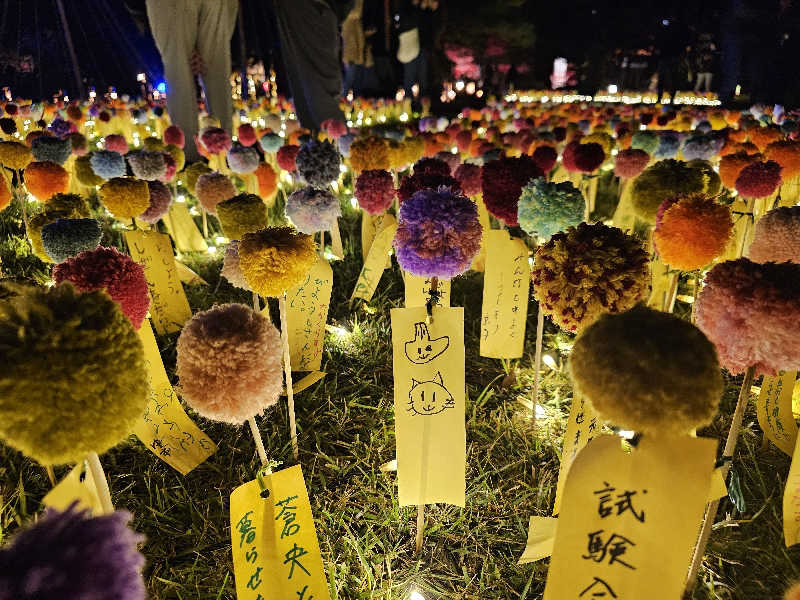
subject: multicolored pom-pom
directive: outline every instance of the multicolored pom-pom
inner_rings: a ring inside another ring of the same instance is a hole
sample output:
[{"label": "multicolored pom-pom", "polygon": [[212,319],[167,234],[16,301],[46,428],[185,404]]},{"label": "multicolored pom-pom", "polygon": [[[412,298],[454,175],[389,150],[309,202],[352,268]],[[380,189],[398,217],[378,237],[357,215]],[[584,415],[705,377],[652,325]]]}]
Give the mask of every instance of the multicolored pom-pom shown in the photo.
[{"label": "multicolored pom-pom", "polygon": [[292,193],[287,200],[285,210],[287,216],[301,233],[310,234],[320,231],[326,231],[332,229],[341,214],[339,199],[326,189],[319,189],[309,186]]}]

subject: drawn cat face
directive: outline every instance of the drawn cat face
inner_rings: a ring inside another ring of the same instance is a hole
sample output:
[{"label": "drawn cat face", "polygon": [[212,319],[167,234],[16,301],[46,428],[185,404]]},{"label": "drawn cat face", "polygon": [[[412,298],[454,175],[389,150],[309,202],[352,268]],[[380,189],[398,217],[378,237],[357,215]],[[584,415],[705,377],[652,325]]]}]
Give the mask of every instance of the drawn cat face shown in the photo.
[{"label": "drawn cat face", "polygon": [[435,415],[455,406],[455,402],[451,394],[444,386],[441,374],[438,371],[436,375],[432,380],[420,382],[412,379],[412,386],[409,395],[408,410],[414,414],[421,415]]}]

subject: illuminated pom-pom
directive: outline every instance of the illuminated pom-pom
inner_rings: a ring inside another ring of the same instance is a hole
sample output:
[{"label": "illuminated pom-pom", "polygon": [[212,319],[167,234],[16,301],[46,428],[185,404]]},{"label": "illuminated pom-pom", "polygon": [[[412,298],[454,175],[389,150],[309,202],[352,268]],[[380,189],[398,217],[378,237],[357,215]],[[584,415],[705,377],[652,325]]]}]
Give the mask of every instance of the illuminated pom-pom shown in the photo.
[{"label": "illuminated pom-pom", "polygon": [[276,156],[277,165],[283,170],[291,173],[297,171],[296,158],[300,148],[299,146],[291,144],[287,144],[278,149]]},{"label": "illuminated pom-pom", "polygon": [[88,141],[84,135],[77,132],[73,132],[68,136],[71,143],[71,149],[72,153],[76,156],[85,156],[88,152]]},{"label": "illuminated pom-pom", "polygon": [[268,226],[268,214],[267,207],[259,196],[245,193],[234,196],[216,206],[216,213],[225,236],[231,240],[241,240],[245,233],[254,232]]},{"label": "illuminated pom-pom", "polygon": [[292,193],[287,200],[285,211],[287,216],[301,233],[311,234],[320,231],[331,230],[341,215],[341,208],[338,198],[327,190],[307,186]]},{"label": "illuminated pom-pom", "polygon": [[28,146],[14,141],[0,141],[0,164],[10,169],[15,170],[25,169],[30,162],[34,160],[33,154]]},{"label": "illuminated pom-pom", "polygon": [[483,199],[489,213],[510,227],[517,226],[518,202],[522,188],[532,179],[544,175],[529,156],[523,156],[518,158],[500,158],[484,165],[481,173]]},{"label": "illuminated pom-pom", "polygon": [[191,194],[195,196],[196,190],[196,184],[199,177],[204,174],[213,172],[204,162],[196,162],[189,165],[183,172],[183,182]]},{"label": "illuminated pom-pom", "polygon": [[676,132],[670,131],[661,131],[659,137],[659,144],[653,156],[658,160],[672,158],[676,156],[680,147],[680,139]]},{"label": "illuminated pom-pom", "polygon": [[784,136],[778,127],[765,127],[755,126],[747,129],[749,140],[757,146],[760,152],[763,152],[770,143],[780,140]]},{"label": "illuminated pom-pom", "polygon": [[43,465],[81,462],[89,452],[102,453],[126,437],[144,412],[149,393],[142,345],[132,325],[116,303],[103,291],[79,294],[72,285],[64,284],[48,289],[28,287],[6,291],[0,305],[0,408],[0,439]]},{"label": "illuminated pom-pom", "polygon": [[42,211],[30,217],[26,228],[26,232],[31,243],[32,251],[37,257],[46,262],[51,262],[49,255],[45,252],[41,236],[43,227],[62,218],[90,218],[91,214],[87,201],[77,194],[56,194],[44,206]]},{"label": "illuminated pom-pom", "polygon": [[736,181],[739,175],[744,168],[749,165],[759,161],[760,155],[749,155],[745,152],[735,152],[737,153],[727,154],[721,158],[719,164],[719,174],[723,185],[730,190],[734,189]]},{"label": "illuminated pom-pom", "polygon": [[48,130],[57,138],[64,138],[74,131],[74,124],[57,116],[49,123]]},{"label": "illuminated pom-pom", "polygon": [[461,164],[460,156],[449,151],[443,151],[438,153],[432,158],[440,161],[445,162],[448,167],[448,174],[452,175],[457,167]]},{"label": "illuminated pom-pom", "polygon": [[232,146],[232,142],[229,134],[224,129],[217,127],[207,127],[200,131],[199,138],[200,142],[211,155],[226,153]]},{"label": "illuminated pom-pom", "polygon": [[421,276],[435,276],[447,279],[457,276],[467,270],[480,249],[482,228],[479,222],[476,204],[468,198],[448,188],[442,187],[437,190],[421,190],[401,205],[399,215],[399,224],[393,241],[399,265],[411,274]]},{"label": "illuminated pom-pom", "polygon": [[773,375],[780,370],[797,370],[800,366],[800,339],[797,335],[797,324],[800,320],[800,265],[792,263],[756,263],[744,258],[718,264],[708,272],[698,298],[696,310],[697,324],[716,345],[722,365],[733,374],[741,373],[750,366],[756,366],[756,374],[764,373]]},{"label": "illuminated pom-pom", "polygon": [[105,137],[104,142],[104,146],[105,150],[117,152],[122,155],[127,154],[129,147],[125,137],[119,134],[112,134]]},{"label": "illuminated pom-pom", "polygon": [[759,198],[770,196],[782,182],[780,165],[772,160],[763,162],[755,162],[743,168],[740,172],[735,182],[735,187],[738,193],[744,197],[749,198]]},{"label": "illuminated pom-pom", "polygon": [[451,176],[451,170],[449,164],[440,158],[430,157],[424,157],[414,163],[413,168],[414,174],[433,174],[443,176]]},{"label": "illuminated pom-pom", "polygon": [[48,162],[33,162],[29,164],[25,170],[24,175],[25,185],[29,192],[39,201],[45,202],[55,194],[66,193],[69,186],[69,173],[60,165],[56,163],[47,161]]},{"label": "illuminated pom-pom", "polygon": [[5,178],[0,179],[0,212],[9,206],[13,198],[11,190]]},{"label": "illuminated pom-pom", "polygon": [[54,263],[60,263],[85,251],[97,248],[102,237],[102,229],[99,222],[94,219],[59,219],[44,226],[41,231],[41,239],[44,250]]},{"label": "illuminated pom-pom", "polygon": [[577,394],[589,400],[599,415],[613,425],[645,434],[687,434],[710,423],[717,411],[724,386],[715,347],[697,327],[673,315],[640,305],[619,314],[604,314],[582,331],[575,341],[569,360],[570,373]]},{"label": "illuminated pom-pom", "polygon": [[372,215],[378,215],[384,213],[391,205],[394,200],[396,192],[391,174],[385,170],[365,170],[360,173],[356,180],[354,194],[361,209]]},{"label": "illuminated pom-pom", "polygon": [[782,167],[781,176],[784,181],[795,177],[800,174],[800,142],[788,140],[781,140],[769,144],[765,149],[764,154],[767,159],[778,163]]},{"label": "illuminated pom-pom", "polygon": [[237,144],[231,147],[227,153],[227,162],[232,172],[239,174],[252,173],[258,166],[260,158],[256,149],[248,146]]},{"label": "illuminated pom-pom", "polygon": [[246,147],[252,147],[257,141],[257,135],[255,130],[251,124],[247,123],[241,123],[237,130],[237,139],[240,144]]},{"label": "illuminated pom-pom", "polygon": [[127,161],[135,177],[142,180],[149,181],[158,180],[163,178],[166,170],[166,166],[163,152],[136,151],[127,154]]},{"label": "illuminated pom-pom", "polygon": [[327,119],[320,124],[322,128],[331,138],[336,139],[347,133],[347,127],[345,123],[339,119]]},{"label": "illuminated pom-pom", "polygon": [[633,207],[640,218],[650,223],[654,223],[661,203],[668,198],[683,195],[702,193],[715,194],[719,188],[719,178],[704,161],[696,161],[688,163],[667,158],[648,167],[635,179],[632,192]]},{"label": "illuminated pom-pom", "polygon": [[132,219],[146,211],[149,205],[149,193],[148,182],[130,177],[118,177],[109,180],[101,186],[99,194],[102,202],[112,215],[119,219]]},{"label": "illuminated pom-pom", "polygon": [[660,207],[653,236],[654,244],[660,257],[673,268],[685,271],[691,271],[707,265],[724,252],[733,228],[733,222],[729,208],[717,203],[714,198],[701,194],[694,194],[665,200]]},{"label": "illuminated pom-pom", "polygon": [[221,275],[227,279],[233,286],[243,289],[247,291],[252,291],[241,270],[239,260],[238,247],[239,241],[233,240],[226,247]]},{"label": "illuminated pom-pom", "polygon": [[258,191],[260,196],[265,199],[271,198],[277,189],[277,174],[271,165],[265,162],[260,162],[254,173],[257,179],[258,185]]},{"label": "illuminated pom-pom", "polygon": [[87,155],[77,157],[74,162],[74,173],[77,180],[81,185],[89,187],[99,186],[104,183],[105,179],[96,175],[91,165],[91,155]]},{"label": "illuminated pom-pom", "polygon": [[239,425],[277,403],[282,389],[281,342],[280,334],[267,318],[242,304],[225,304],[196,314],[183,328],[177,343],[177,372],[181,395],[192,408],[206,418]]},{"label": "illuminated pom-pom", "polygon": [[595,171],[601,166],[605,159],[605,153],[601,145],[593,142],[584,144],[579,142],[572,142],[565,147],[562,156],[562,163],[565,169],[570,172],[591,173]]},{"label": "illuminated pom-pom", "polygon": [[71,140],[68,138],[63,139],[56,137],[42,136],[33,140],[31,147],[33,155],[35,161],[42,162],[46,161],[58,164],[63,165],[72,153]]},{"label": "illuminated pom-pom", "polygon": [[240,266],[246,280],[252,289],[262,297],[281,297],[285,291],[300,284],[316,260],[316,246],[312,236],[296,232],[291,227],[267,227],[263,229],[243,235],[238,248]]},{"label": "illuminated pom-pom", "polygon": [[73,258],[69,258],[54,267],[53,277],[58,284],[69,280],[80,292],[88,292],[96,290],[103,290],[115,301],[119,303],[123,313],[129,318],[135,329],[139,329],[147,314],[150,304],[148,289],[143,267],[126,254],[122,254],[114,248],[98,247],[94,249],[82,252]]},{"label": "illuminated pom-pom", "polygon": [[558,153],[552,146],[546,145],[542,145],[537,147],[531,155],[534,162],[540,169],[544,173],[548,173],[552,170],[556,163],[558,158]]},{"label": "illuminated pom-pom", "polygon": [[[167,164],[167,172],[164,177],[171,180],[175,173],[182,171],[185,165],[185,153],[180,147],[173,145],[167,145],[164,150],[165,154],[165,160]],[[169,159],[171,158],[174,163],[174,167],[170,164]]]},{"label": "illuminated pom-pom", "polygon": [[579,140],[581,144],[596,143],[600,145],[605,156],[610,154],[615,145],[615,140],[608,133],[601,131],[596,131],[586,135]]},{"label": "illuminated pom-pom", "polygon": [[0,131],[6,135],[10,136],[17,132],[16,124],[14,120],[8,117],[2,117],[0,120]]},{"label": "illuminated pom-pom", "polygon": [[769,211],[756,223],[754,238],[749,250],[749,258],[756,262],[791,262],[800,264],[800,205],[790,207],[779,207]]},{"label": "illuminated pom-pom", "polygon": [[165,129],[163,135],[163,140],[166,145],[174,145],[179,148],[183,149],[185,145],[185,137],[184,133],[180,127],[176,125],[171,125]]},{"label": "illuminated pom-pom", "polygon": [[349,151],[349,158],[351,166],[357,173],[366,170],[377,170],[379,169],[388,170],[390,166],[388,143],[386,139],[374,136],[357,139],[350,144]]},{"label": "illuminated pom-pom", "polygon": [[147,152],[163,152],[166,145],[163,140],[156,137],[151,136],[145,138],[142,141],[142,147],[141,149]]},{"label": "illuminated pom-pom", "polygon": [[424,190],[435,190],[441,187],[448,187],[453,190],[460,193],[461,189],[458,181],[449,175],[445,175],[434,173],[426,173],[422,172],[404,176],[400,181],[397,191],[397,196],[401,204],[418,192]]},{"label": "illuminated pom-pom", "polygon": [[159,181],[148,181],[149,195],[149,204],[147,210],[142,213],[138,218],[143,221],[150,224],[155,224],[168,212],[173,200],[168,187],[163,183]]},{"label": "illuminated pom-pom", "polygon": [[649,155],[654,154],[660,143],[659,137],[654,131],[639,131],[635,133],[634,132],[631,143],[631,149],[641,149]]},{"label": "illuminated pom-pom", "polygon": [[458,182],[461,189],[467,197],[474,197],[482,192],[482,184],[481,180],[482,166],[469,163],[463,163],[456,168],[453,176]]},{"label": "illuminated pom-pom", "polygon": [[338,179],[340,172],[341,157],[335,146],[327,140],[321,141],[311,140],[302,146],[298,152],[296,158],[297,171],[305,182],[312,187],[323,188]]},{"label": "illuminated pom-pom", "polygon": [[202,207],[210,214],[215,215],[217,205],[222,202],[231,198],[236,195],[236,190],[230,178],[226,175],[215,171],[201,175],[197,178],[195,186],[195,195]]},{"label": "illuminated pom-pom", "polygon": [[721,149],[725,138],[708,135],[696,135],[687,139],[684,143],[682,150],[683,156],[685,160],[689,161],[697,159],[704,160],[711,160]]},{"label": "illuminated pom-pom", "polygon": [[105,180],[121,177],[125,176],[126,170],[125,160],[122,154],[118,152],[110,150],[99,150],[92,153],[90,159],[90,164],[93,171],[97,176]]},{"label": "illuminated pom-pom", "polygon": [[93,517],[73,506],[62,512],[50,510],[34,523],[17,532],[5,546],[0,548],[0,600],[36,600],[40,599],[81,600],[105,598],[119,600],[146,600],[146,591],[141,572],[146,560],[136,547],[145,540],[126,526],[132,515],[124,511]]},{"label": "illuminated pom-pom", "polygon": [[259,138],[259,144],[264,152],[272,154],[276,153],[284,144],[284,138],[274,133],[268,133]]},{"label": "illuminated pom-pom", "polygon": [[533,180],[523,187],[518,204],[518,219],[519,225],[527,234],[537,236],[542,239],[548,239],[555,233],[577,225],[583,220],[585,209],[585,203],[582,193],[571,182],[551,183],[540,177]]},{"label": "illuminated pom-pom", "polygon": [[619,229],[601,224],[581,224],[555,234],[537,249],[531,274],[535,296],[545,314],[550,316],[556,324],[568,331],[579,331],[599,318],[601,314],[622,312],[631,308],[646,296],[649,290],[650,277],[648,255],[638,240]]},{"label": "illuminated pom-pom", "polygon": [[639,175],[647,166],[650,160],[650,156],[644,150],[638,149],[627,149],[619,152],[616,157],[615,164],[615,175],[619,177],[631,178]]},{"label": "illuminated pom-pom", "polygon": [[800,600],[800,583],[795,583],[789,587],[784,593],[783,600]]}]

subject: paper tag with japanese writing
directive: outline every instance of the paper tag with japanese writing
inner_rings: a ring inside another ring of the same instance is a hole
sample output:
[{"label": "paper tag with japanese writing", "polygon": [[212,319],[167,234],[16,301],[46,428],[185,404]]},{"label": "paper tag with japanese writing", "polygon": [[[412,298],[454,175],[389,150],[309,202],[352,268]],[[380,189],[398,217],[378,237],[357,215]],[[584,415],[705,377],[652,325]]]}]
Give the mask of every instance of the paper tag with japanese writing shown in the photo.
[{"label": "paper tag with japanese writing", "polygon": [[383,218],[389,222],[375,238],[362,268],[354,290],[351,299],[359,298],[369,301],[373,296],[387,263],[387,259],[392,248],[392,243],[397,227],[394,217],[386,214]]},{"label": "paper tag with japanese writing", "polygon": [[482,272],[485,270],[486,256],[486,240],[487,234],[491,229],[491,222],[489,214],[485,204],[482,198],[482,193],[471,199],[477,204],[479,221],[482,228],[483,234],[481,240],[480,250],[474,259],[470,268],[475,271]]},{"label": "paper tag with japanese writing", "polygon": [[300,465],[264,476],[262,480],[265,487],[263,492],[258,480],[251,481],[235,489],[230,498],[230,516],[235,585],[238,600],[329,600],[330,596],[309,500]]},{"label": "paper tag with japanese writing", "polygon": [[301,284],[287,291],[287,315],[289,344],[292,369],[296,371],[315,371],[320,369],[325,335],[325,329],[332,289],[333,278],[330,264],[319,256]]},{"label": "paper tag with japanese writing", "polygon": [[796,443],[791,464],[787,478],[783,498],[783,524],[785,544],[789,547],[800,542],[800,443]]},{"label": "paper tag with japanese writing", "polygon": [[138,332],[143,348],[150,388],[150,396],[144,413],[135,426],[133,431],[140,441],[157,456],[184,475],[193,469],[213,454],[217,448],[215,443],[204,434],[184,411],[168,379],[149,320],[145,320]]},{"label": "paper tag with japanese writing", "polygon": [[168,236],[154,231],[150,232],[136,230],[123,232],[132,258],[143,266],[151,299],[151,314],[156,331],[161,334],[179,331],[191,317],[191,309],[177,272],[171,244]]},{"label": "paper tag with japanese writing", "polygon": [[78,510],[88,509],[95,516],[103,514],[103,507],[98,494],[96,485],[90,469],[89,470],[83,461],[77,465],[54,487],[46,494],[42,501],[45,506],[61,511],[65,510],[76,501]]},{"label": "paper tag with japanese writing", "polygon": [[566,429],[564,436],[559,473],[557,483],[553,515],[558,515],[560,509],[564,487],[571,466],[578,453],[588,442],[601,433],[601,424],[589,402],[574,393]]},{"label": "paper tag with japanese writing", "polygon": [[465,498],[465,465],[466,445],[465,422],[465,390],[464,315],[463,308],[433,307],[429,323],[425,307],[391,309],[397,468],[399,505],[404,506],[444,502],[464,507]]},{"label": "paper tag with japanese writing", "polygon": [[175,242],[176,248],[182,252],[206,252],[208,247],[200,231],[189,213],[188,207],[185,202],[174,202],[170,208],[168,213],[162,219],[170,235]]},{"label": "paper tag with japanese writing", "polygon": [[669,266],[657,257],[651,261],[651,287],[650,294],[647,305],[654,310],[663,311],[670,288],[671,280],[671,275],[669,272]]},{"label": "paper tag with japanese writing", "polygon": [[758,421],[766,437],[771,441],[781,450],[790,456],[793,454],[798,430],[792,411],[792,398],[797,372],[793,371],[787,371],[776,377],[764,375],[759,395],[756,404]]},{"label": "paper tag with japanese writing", "polygon": [[525,564],[537,561],[552,555],[553,548],[557,531],[558,519],[554,517],[531,516],[529,522],[528,536],[525,549],[517,564]]},{"label": "paper tag with japanese writing", "polygon": [[696,541],[710,487],[716,447],[716,440],[689,437],[661,438],[643,436],[638,445],[628,453],[622,449],[619,437],[602,435],[596,438],[578,454],[569,472],[543,600],[558,600],[600,598],[675,600],[682,597],[689,558]]},{"label": "paper tag with japanese writing", "polygon": [[506,230],[490,230],[483,232],[486,243],[486,261],[483,293],[480,350],[480,356],[495,358],[520,358],[523,353],[530,281],[530,268],[528,260],[528,249],[520,239],[510,237]]},{"label": "paper tag with japanese writing", "polygon": [[[430,290],[431,278],[416,276],[406,272],[404,281],[405,287],[405,307],[416,307],[425,306],[430,296]],[[451,280],[438,280],[437,290],[440,296],[435,306],[450,306],[450,298]]]}]

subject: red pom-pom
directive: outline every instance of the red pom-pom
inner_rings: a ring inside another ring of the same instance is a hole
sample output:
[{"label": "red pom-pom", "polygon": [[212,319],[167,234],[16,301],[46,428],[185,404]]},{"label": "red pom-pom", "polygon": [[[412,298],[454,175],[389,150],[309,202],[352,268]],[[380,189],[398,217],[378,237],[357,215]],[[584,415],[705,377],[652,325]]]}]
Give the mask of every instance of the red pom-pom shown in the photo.
[{"label": "red pom-pom", "polygon": [[458,181],[465,195],[469,197],[473,197],[481,193],[482,189],[481,178],[481,169],[480,165],[465,163],[458,166],[454,174],[454,178]]},{"label": "red pom-pom", "polygon": [[736,179],[735,187],[738,193],[744,197],[751,198],[759,198],[770,196],[782,182],[780,165],[774,161],[767,161],[753,163],[743,168]]},{"label": "red pom-pom", "polygon": [[300,149],[298,145],[287,144],[278,149],[276,156],[277,163],[280,168],[288,172],[296,172],[296,157]]},{"label": "red pom-pom", "polygon": [[254,128],[248,123],[244,123],[239,125],[237,132],[237,137],[240,144],[247,147],[254,145],[257,140],[257,134]]},{"label": "red pom-pom", "polygon": [[385,170],[366,170],[361,172],[356,181],[354,194],[361,208],[371,215],[377,215],[386,211],[391,205],[394,199],[396,192],[391,174]]},{"label": "red pom-pom", "polygon": [[425,157],[417,161],[413,166],[413,172],[415,175],[428,174],[432,174],[444,176],[451,176],[451,171],[450,166],[444,161],[438,158],[432,157]]},{"label": "red pom-pom", "polygon": [[575,141],[569,143],[564,149],[562,157],[563,164],[565,169],[570,172],[592,173],[605,161],[605,153],[601,145],[596,143],[590,143],[582,144]]},{"label": "red pom-pom", "polygon": [[556,151],[553,147],[546,145],[542,145],[535,149],[532,156],[534,162],[545,174],[551,171],[555,165],[558,156]]},{"label": "red pom-pom", "polygon": [[650,160],[649,154],[643,150],[639,149],[627,149],[619,152],[616,157],[615,166],[615,176],[629,178],[638,176],[647,166]]},{"label": "red pom-pom", "polygon": [[105,149],[111,151],[117,152],[123,155],[127,154],[129,147],[125,137],[119,134],[111,134],[106,136],[104,140]]},{"label": "red pom-pom", "polygon": [[176,125],[171,125],[165,129],[163,136],[164,143],[170,145],[174,145],[182,149],[185,147],[185,137],[181,128]]},{"label": "red pom-pom", "polygon": [[472,132],[468,130],[462,130],[457,133],[455,137],[455,141],[459,152],[463,153],[468,152],[470,145],[472,141]]},{"label": "red pom-pom", "polygon": [[504,157],[490,162],[483,166],[482,173],[482,189],[484,202],[490,214],[501,220],[509,227],[518,226],[517,215],[517,207],[522,188],[532,179],[545,175],[530,156],[524,155],[517,158],[510,158]]},{"label": "red pom-pom", "polygon": [[345,123],[338,119],[326,119],[321,125],[322,128],[331,138],[336,139],[347,133],[347,127]]}]

